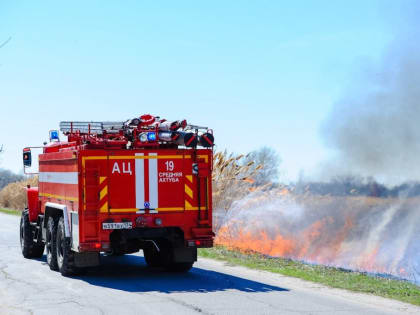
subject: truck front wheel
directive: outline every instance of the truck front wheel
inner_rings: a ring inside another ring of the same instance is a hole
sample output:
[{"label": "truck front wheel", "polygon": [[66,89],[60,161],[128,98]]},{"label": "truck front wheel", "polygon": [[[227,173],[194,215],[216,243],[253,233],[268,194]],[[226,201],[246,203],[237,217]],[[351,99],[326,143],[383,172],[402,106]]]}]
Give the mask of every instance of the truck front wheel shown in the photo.
[{"label": "truck front wheel", "polygon": [[44,244],[40,241],[34,241],[34,234],[32,230],[32,226],[30,225],[28,212],[25,209],[22,213],[20,224],[20,242],[22,254],[25,258],[38,258],[42,257],[44,250]]},{"label": "truck front wheel", "polygon": [[64,218],[60,217],[57,227],[56,245],[57,263],[58,269],[63,276],[69,276],[73,275],[77,273],[77,269],[74,262],[74,253],[71,249],[70,239],[65,237]]}]

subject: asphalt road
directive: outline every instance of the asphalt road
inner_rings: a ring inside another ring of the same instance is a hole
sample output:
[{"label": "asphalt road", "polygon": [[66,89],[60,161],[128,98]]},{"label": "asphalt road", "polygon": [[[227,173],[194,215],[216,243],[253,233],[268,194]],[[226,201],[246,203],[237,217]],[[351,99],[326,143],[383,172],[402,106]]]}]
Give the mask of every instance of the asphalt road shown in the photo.
[{"label": "asphalt road", "polygon": [[157,270],[148,270],[141,254],[118,257],[103,257],[101,267],[88,271],[85,275],[74,278],[64,278],[57,272],[50,271],[45,256],[38,260],[28,260],[21,256],[18,235],[19,217],[0,213],[0,314],[183,314],[377,314],[420,314],[420,308],[395,301],[367,295],[356,294],[270,273],[251,270],[241,267],[227,265],[221,262],[200,258],[189,274],[175,274]]}]

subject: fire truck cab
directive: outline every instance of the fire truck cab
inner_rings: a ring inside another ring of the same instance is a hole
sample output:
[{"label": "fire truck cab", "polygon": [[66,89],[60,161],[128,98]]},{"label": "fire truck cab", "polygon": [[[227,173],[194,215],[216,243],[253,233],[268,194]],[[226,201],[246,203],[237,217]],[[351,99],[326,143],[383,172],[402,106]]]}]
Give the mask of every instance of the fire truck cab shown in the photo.
[{"label": "fire truck cab", "polygon": [[[27,207],[22,213],[20,228],[20,242],[24,258],[42,257],[45,248],[49,269],[60,271],[65,276],[76,274],[81,268],[96,266],[100,263],[100,254],[111,255],[123,255],[143,250],[146,263],[151,267],[160,267],[175,271],[188,271],[197,259],[197,247],[213,247],[212,216],[212,183],[211,179],[214,137],[211,129],[187,124],[186,120],[169,122],[151,115],[145,115],[123,122],[60,122],[60,128],[68,141],[60,141],[58,131],[50,131],[50,142],[42,147],[43,153],[39,155],[39,187],[27,187]],[[24,167],[31,166],[31,147],[23,149]]]}]

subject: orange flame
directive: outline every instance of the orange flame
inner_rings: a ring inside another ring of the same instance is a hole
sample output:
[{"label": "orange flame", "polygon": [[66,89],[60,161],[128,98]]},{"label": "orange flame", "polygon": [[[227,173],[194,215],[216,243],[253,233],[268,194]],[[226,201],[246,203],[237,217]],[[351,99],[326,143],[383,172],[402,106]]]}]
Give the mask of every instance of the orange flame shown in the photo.
[{"label": "orange flame", "polygon": [[[359,251],[359,255],[353,256],[354,247],[351,241],[355,226],[355,214],[349,214],[344,218],[328,216],[320,217],[308,211],[307,215],[320,218],[306,226],[295,229],[288,229],[279,225],[273,225],[262,210],[258,210],[261,216],[255,215],[252,222],[249,221],[249,217],[242,215],[243,220],[230,220],[221,227],[216,236],[215,244],[224,246],[231,249],[235,249],[245,252],[256,252],[274,257],[282,257],[322,264],[348,267],[354,269],[378,273],[392,273],[389,268],[378,260],[379,245],[374,245],[359,244],[359,246],[366,246]],[[259,194],[252,199],[245,202],[242,207],[249,208],[255,214],[256,209],[267,196]],[[274,195],[289,200],[294,199],[289,197],[291,193],[287,188],[283,188]],[[405,268],[398,268],[395,272],[401,275],[406,273]],[[304,218],[303,222],[311,221]],[[238,210],[241,214],[243,209]]]}]

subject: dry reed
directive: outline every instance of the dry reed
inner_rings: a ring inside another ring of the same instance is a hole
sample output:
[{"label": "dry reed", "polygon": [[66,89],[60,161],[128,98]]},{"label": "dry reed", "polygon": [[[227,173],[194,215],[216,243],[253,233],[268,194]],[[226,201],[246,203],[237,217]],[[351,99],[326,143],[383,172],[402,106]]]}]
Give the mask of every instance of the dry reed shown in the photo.
[{"label": "dry reed", "polygon": [[244,165],[243,160],[249,156],[244,154],[236,155],[226,151],[218,152],[214,155],[213,170],[213,174],[212,178],[213,182],[213,198],[214,220],[214,230],[217,231],[221,224],[224,216],[234,201],[239,199],[248,194],[251,190],[256,188],[252,186],[254,181],[252,178],[262,167],[262,165],[257,165],[252,161]]}]

